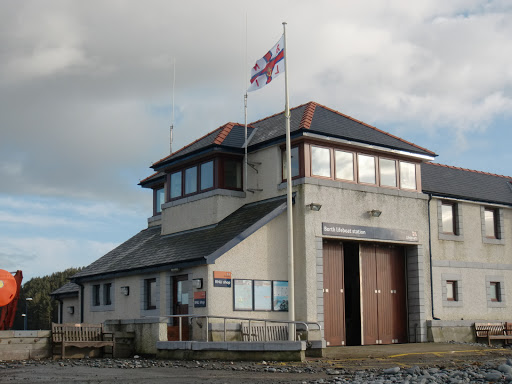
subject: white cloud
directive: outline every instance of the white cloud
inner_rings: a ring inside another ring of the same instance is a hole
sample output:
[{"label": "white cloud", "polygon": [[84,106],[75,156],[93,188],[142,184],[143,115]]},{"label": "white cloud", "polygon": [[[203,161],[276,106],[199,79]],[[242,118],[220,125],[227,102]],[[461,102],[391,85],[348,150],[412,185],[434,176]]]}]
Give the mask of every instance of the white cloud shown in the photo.
[{"label": "white cloud", "polygon": [[[456,147],[462,157],[480,144],[471,135],[488,131],[496,119],[512,119],[512,50],[507,49],[512,39],[512,10],[508,0],[357,1],[347,2],[292,0],[259,3],[259,8],[248,2],[221,0],[215,2],[151,0],[146,2],[102,1],[27,0],[22,2],[3,2],[0,17],[0,205],[4,228],[25,226],[36,231],[24,237],[43,246],[41,231],[45,226],[79,228],[76,233],[98,241],[91,228],[119,227],[119,221],[141,224],[151,212],[151,193],[135,184],[152,172],[147,166],[168,154],[172,91],[172,60],[176,58],[176,112],[174,150],[229,121],[243,122],[243,98],[251,65],[277,41],[282,32],[281,22],[287,22],[290,99],[292,106],[314,100],[376,126],[388,126],[407,139],[416,132],[427,136],[435,143]],[[249,122],[284,109],[283,77],[275,85],[249,95]],[[70,236],[66,241],[51,240],[48,246],[67,260],[76,238]],[[11,246],[7,253],[27,260],[29,249]],[[505,158],[505,153],[489,153],[489,157]]]},{"label": "white cloud", "polygon": [[7,238],[0,235],[0,268],[10,271],[23,270],[24,282],[33,277],[40,276],[63,270],[67,268],[85,266],[89,264],[118,245],[114,243],[91,241],[85,240],[85,241],[69,239],[33,238]]}]

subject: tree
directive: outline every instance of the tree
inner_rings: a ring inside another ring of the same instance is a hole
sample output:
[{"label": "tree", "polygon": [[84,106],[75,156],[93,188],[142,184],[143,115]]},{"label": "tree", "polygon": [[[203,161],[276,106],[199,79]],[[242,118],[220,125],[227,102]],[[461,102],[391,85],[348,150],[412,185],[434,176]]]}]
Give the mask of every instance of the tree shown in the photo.
[{"label": "tree", "polygon": [[28,303],[28,329],[33,330],[46,329],[50,329],[52,321],[56,323],[58,316],[58,303],[50,298],[50,293],[54,291],[68,282],[70,277],[80,271],[82,267],[77,268],[70,268],[61,272],[57,272],[47,276],[32,278],[22,285],[13,329],[20,330],[24,329],[24,317],[21,315],[25,313],[27,303],[26,298],[33,298]]}]

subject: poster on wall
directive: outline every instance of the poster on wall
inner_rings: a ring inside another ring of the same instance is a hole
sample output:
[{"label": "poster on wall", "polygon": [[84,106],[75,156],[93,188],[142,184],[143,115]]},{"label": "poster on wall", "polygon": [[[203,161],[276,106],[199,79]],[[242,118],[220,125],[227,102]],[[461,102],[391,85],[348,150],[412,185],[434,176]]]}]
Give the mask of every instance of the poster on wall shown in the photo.
[{"label": "poster on wall", "polygon": [[253,298],[252,280],[242,280],[234,279],[234,310],[252,310]]},{"label": "poster on wall", "polygon": [[272,282],[270,281],[258,280],[254,280],[254,310],[258,310],[271,311],[272,309]]},{"label": "poster on wall", "polygon": [[273,311],[288,311],[288,281],[273,281]]},{"label": "poster on wall", "polygon": [[195,308],[202,307],[206,307],[206,291],[196,291],[198,292],[194,292],[194,306]]}]

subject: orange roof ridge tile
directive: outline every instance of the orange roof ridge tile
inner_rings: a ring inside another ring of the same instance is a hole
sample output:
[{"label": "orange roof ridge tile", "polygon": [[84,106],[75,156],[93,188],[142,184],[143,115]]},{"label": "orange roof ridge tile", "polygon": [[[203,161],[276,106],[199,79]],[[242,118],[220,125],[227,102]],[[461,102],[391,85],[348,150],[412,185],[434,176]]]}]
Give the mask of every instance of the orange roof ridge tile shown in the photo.
[{"label": "orange roof ridge tile", "polygon": [[454,169],[465,171],[482,174],[510,179],[512,180],[512,176],[501,175],[488,172],[481,171],[464,168],[460,167],[452,166],[444,164],[431,162],[427,162],[426,164],[427,164],[444,167]]},{"label": "orange roof ridge tile", "polygon": [[315,110],[315,109],[317,105],[315,102],[310,102],[306,104],[306,107],[299,125],[299,129],[306,128],[304,129],[309,129],[311,125]]},{"label": "orange roof ridge tile", "polygon": [[231,131],[232,129],[236,124],[231,122],[230,122],[221,127],[222,129],[217,136],[214,141],[214,143],[220,145]]},{"label": "orange roof ridge tile", "polygon": [[340,112],[333,109],[317,103],[314,103],[318,106],[326,109],[341,116],[345,117],[351,120],[361,124],[377,131],[398,140],[427,152],[432,154],[435,155],[435,153],[427,149],[410,142],[407,141],[401,138],[391,134],[387,132],[377,128],[362,121],[356,119],[350,116]]}]

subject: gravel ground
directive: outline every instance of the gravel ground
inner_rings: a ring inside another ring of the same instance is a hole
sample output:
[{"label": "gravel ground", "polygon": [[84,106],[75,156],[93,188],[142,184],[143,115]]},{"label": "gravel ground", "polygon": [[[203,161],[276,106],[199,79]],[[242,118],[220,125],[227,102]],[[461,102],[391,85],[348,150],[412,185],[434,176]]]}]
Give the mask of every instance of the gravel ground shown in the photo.
[{"label": "gravel ground", "polygon": [[5,361],[0,361],[0,383],[26,382],[31,383],[196,383],[296,383],[313,384],[356,383],[485,383],[512,383],[512,351],[508,349],[488,349],[472,354],[465,354],[463,358],[441,355],[417,356],[416,361],[381,358],[376,366],[374,358],[355,359],[350,364],[346,361],[323,359],[315,359],[300,363],[266,362],[172,361],[140,358],[122,359],[88,359]]}]

